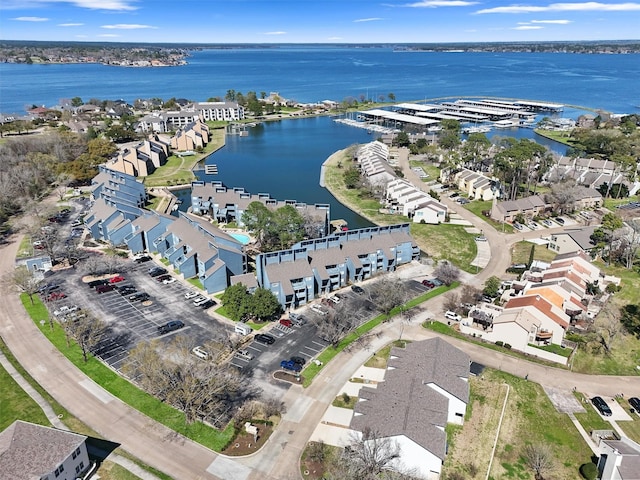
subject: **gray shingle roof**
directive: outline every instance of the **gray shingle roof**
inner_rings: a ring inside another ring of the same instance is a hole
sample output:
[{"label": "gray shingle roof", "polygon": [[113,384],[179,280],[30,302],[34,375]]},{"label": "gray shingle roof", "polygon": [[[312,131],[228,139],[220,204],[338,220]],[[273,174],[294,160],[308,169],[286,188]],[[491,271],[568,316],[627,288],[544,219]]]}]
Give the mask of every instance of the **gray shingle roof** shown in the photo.
[{"label": "gray shingle roof", "polygon": [[17,420],[0,433],[0,477],[15,480],[31,480],[52,472],[77,448],[83,444],[88,437],[82,435],[33,424]]},{"label": "gray shingle roof", "polygon": [[443,460],[446,453],[446,435],[443,430],[447,422],[448,410],[448,399],[431,386],[435,385],[466,403],[469,399],[468,381],[470,360],[468,355],[439,338],[429,340],[407,344],[406,349],[393,348],[391,354],[384,382],[379,384],[377,389],[365,388],[361,389],[359,397],[368,401],[359,401],[355,407],[355,414],[351,422],[351,427],[361,431],[366,427],[370,427],[384,437],[400,435],[406,436]]}]

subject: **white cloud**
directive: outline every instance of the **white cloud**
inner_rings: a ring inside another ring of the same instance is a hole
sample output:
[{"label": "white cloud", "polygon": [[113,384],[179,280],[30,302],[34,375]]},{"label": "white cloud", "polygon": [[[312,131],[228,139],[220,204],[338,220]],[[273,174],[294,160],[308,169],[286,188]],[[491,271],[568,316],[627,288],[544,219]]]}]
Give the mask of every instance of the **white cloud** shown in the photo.
[{"label": "white cloud", "polygon": [[0,6],[0,10],[21,9],[25,9],[46,8],[47,6],[59,3],[68,4],[81,8],[97,10],[132,11],[139,9],[134,4],[137,0],[129,1],[131,0],[3,0]]},{"label": "white cloud", "polygon": [[101,28],[108,29],[128,30],[141,29],[157,29],[158,27],[148,25],[138,24],[113,24],[109,25],[102,25]]},{"label": "white cloud", "polygon": [[384,20],[382,18],[378,17],[372,17],[370,18],[366,18],[358,19],[354,20],[354,23],[368,22]]},{"label": "white cloud", "polygon": [[456,0],[422,0],[411,4],[398,5],[403,7],[420,8],[426,8],[449,7],[459,7],[470,6],[478,4],[479,2],[472,1]]},{"label": "white cloud", "polygon": [[63,24],[59,24],[56,26],[63,27],[71,27],[82,26],[85,24],[83,23],[61,23]]},{"label": "white cloud", "polygon": [[16,21],[31,22],[44,22],[49,21],[49,18],[42,17],[26,16],[20,16],[22,17],[17,17],[12,19]]},{"label": "white cloud", "polygon": [[537,30],[545,28],[541,26],[529,25],[520,25],[516,27],[511,28],[513,29],[511,30]]},{"label": "white cloud", "polygon": [[98,37],[107,38],[113,38],[120,37],[120,35],[116,34],[99,34]]},{"label": "white cloud", "polygon": [[344,39],[341,37],[330,37],[326,40],[333,41],[339,41]]},{"label": "white cloud", "polygon": [[529,23],[538,24],[551,24],[564,25],[572,23],[572,21],[570,20],[533,20]]},{"label": "white cloud", "polygon": [[288,33],[285,31],[273,31],[271,32],[264,32],[265,35],[284,35]]},{"label": "white cloud", "polygon": [[557,12],[603,11],[636,11],[640,10],[640,3],[632,3],[632,2],[612,4],[608,4],[597,2],[584,2],[580,3],[555,3],[544,6],[524,5],[514,5],[482,9],[476,12],[476,14],[497,13],[511,13],[515,14],[524,13]]}]

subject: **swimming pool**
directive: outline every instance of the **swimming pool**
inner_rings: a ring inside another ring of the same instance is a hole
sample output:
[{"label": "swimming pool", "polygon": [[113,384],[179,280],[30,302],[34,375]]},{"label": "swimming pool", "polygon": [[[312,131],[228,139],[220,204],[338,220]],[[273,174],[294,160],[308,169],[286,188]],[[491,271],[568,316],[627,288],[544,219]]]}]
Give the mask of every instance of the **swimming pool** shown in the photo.
[{"label": "swimming pool", "polygon": [[249,244],[251,240],[249,236],[241,233],[230,233],[230,237],[231,236],[240,242],[244,245],[245,245]]}]

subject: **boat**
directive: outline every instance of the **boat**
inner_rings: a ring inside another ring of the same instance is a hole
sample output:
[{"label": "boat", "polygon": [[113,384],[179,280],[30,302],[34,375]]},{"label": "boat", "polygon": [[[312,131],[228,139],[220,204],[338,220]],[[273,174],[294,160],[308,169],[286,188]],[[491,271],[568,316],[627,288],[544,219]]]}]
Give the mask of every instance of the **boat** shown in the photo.
[{"label": "boat", "polygon": [[491,131],[491,127],[487,126],[474,126],[470,127],[466,127],[462,129],[462,133],[466,134],[477,133],[487,133]]}]

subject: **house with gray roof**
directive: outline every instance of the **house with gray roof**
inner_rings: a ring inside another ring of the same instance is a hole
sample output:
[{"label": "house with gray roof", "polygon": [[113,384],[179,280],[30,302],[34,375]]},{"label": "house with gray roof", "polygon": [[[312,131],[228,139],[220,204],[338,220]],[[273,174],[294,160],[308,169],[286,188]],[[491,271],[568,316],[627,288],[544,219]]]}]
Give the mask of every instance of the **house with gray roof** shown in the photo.
[{"label": "house with gray roof", "polygon": [[394,271],[397,267],[419,258],[420,251],[409,233],[409,223],[336,232],[324,237],[302,241],[285,250],[260,254],[256,257],[256,274],[259,286],[271,290],[285,308],[303,305],[313,300],[316,296],[342,288],[350,282],[355,282],[370,278],[378,273]]},{"label": "house with gray roof", "polygon": [[4,479],[19,480],[74,480],[85,477],[92,465],[88,455],[86,443],[87,436],[17,420],[0,433],[0,477]]},{"label": "house with gray roof", "polygon": [[241,187],[228,188],[218,181],[208,183],[200,181],[192,182],[191,210],[194,215],[206,215],[221,223],[236,222],[239,226],[243,226],[242,215],[250,204],[256,201],[261,203],[271,210],[275,210],[286,205],[291,205],[314,226],[314,237],[320,237],[329,234],[330,204],[317,204],[311,205],[293,200],[278,200],[273,198],[267,193],[252,194]]},{"label": "house with gray roof", "polygon": [[469,399],[469,379],[470,359],[468,355],[440,338],[405,344],[405,348],[392,347],[384,381],[375,387],[361,387],[350,425],[351,429],[361,432],[368,428],[377,433],[380,438],[388,438],[396,442],[400,450],[399,464],[415,473],[421,478],[432,478],[440,474],[447,450],[447,439],[445,429],[447,423],[462,424]]},{"label": "house with gray roof", "polygon": [[591,239],[591,237],[598,226],[588,226],[580,228],[572,228],[566,229],[562,232],[551,234],[548,249],[560,254],[569,253],[579,251],[589,252],[596,248],[596,244]]},{"label": "house with gray roof", "polygon": [[619,440],[608,440],[602,439],[599,446],[602,452],[598,462],[598,468],[601,480],[637,480],[640,476],[640,445],[627,437],[623,437]]},{"label": "house with gray roof", "polygon": [[136,180],[134,176],[129,174],[113,170],[104,165],[100,165],[98,174],[92,179],[91,190],[92,198],[96,200],[101,197],[108,204],[113,206],[124,213],[129,212],[137,216],[139,209],[144,206],[148,198],[144,185]]},{"label": "house with gray roof", "polygon": [[535,195],[514,200],[498,202],[494,197],[491,212],[491,219],[501,222],[513,222],[518,215],[523,214],[526,218],[531,218],[544,212],[548,206],[544,199],[540,196]]}]

